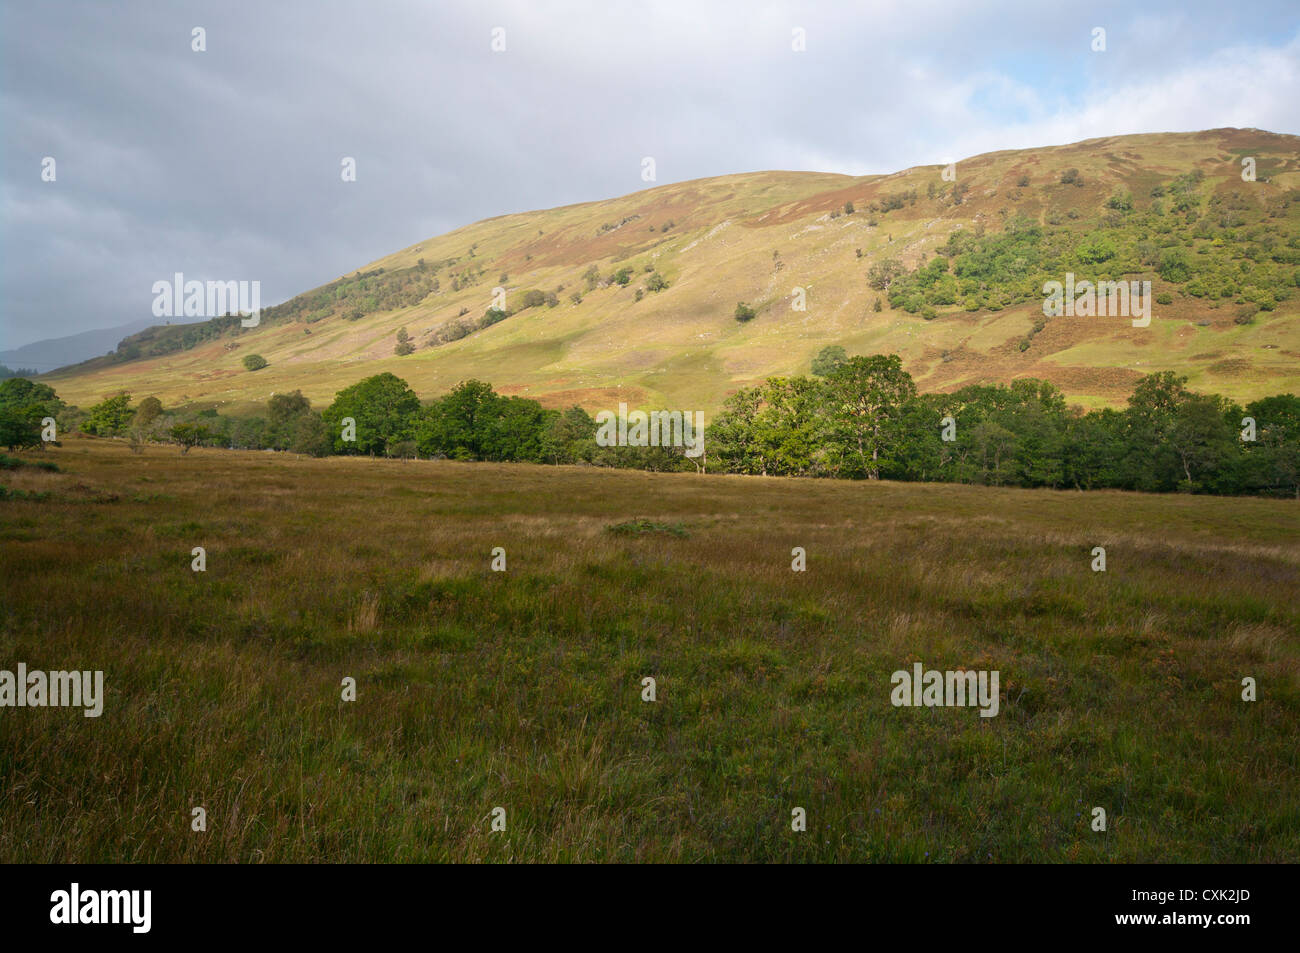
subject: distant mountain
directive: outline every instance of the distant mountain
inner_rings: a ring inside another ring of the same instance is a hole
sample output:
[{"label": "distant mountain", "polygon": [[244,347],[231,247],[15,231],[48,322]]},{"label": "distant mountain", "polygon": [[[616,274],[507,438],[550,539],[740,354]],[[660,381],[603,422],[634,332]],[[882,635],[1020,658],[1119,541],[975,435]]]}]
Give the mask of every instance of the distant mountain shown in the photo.
[{"label": "distant mountain", "polygon": [[[663,185],[614,199],[492,218],[413,245],[262,313],[260,327],[244,330],[234,318],[136,333],[114,355],[61,371],[49,379],[63,398],[83,405],[121,388],[176,404],[221,405],[224,411],[250,410],[276,392],[301,389],[318,407],[364,376],[390,371],[407,380],[422,397],[432,397],[471,377],[551,406],[678,408],[715,412],[730,392],[774,375],[809,374],[812,358],[831,344],[851,354],[898,353],[921,389],[935,391],[1026,377],[1045,378],[1085,407],[1122,402],[1140,376],[1164,369],[1187,375],[1193,388],[1243,400],[1300,388],[1300,138],[1251,128],[1097,138],[1069,145],[990,153],[955,163],[864,177],[808,172],[756,172]],[[1074,281],[1150,281],[1155,303],[1150,326],[1138,327],[1126,316],[1044,315],[1044,283]],[[248,373],[241,359],[256,352],[270,364]],[[403,328],[413,353],[394,353]]]},{"label": "distant mountain", "polygon": [[14,349],[0,352],[0,363],[12,369],[31,368],[43,373],[101,356],[113,351],[124,338],[144,330],[157,323],[157,319],[150,318],[111,328],[93,330],[63,337],[40,340]]}]

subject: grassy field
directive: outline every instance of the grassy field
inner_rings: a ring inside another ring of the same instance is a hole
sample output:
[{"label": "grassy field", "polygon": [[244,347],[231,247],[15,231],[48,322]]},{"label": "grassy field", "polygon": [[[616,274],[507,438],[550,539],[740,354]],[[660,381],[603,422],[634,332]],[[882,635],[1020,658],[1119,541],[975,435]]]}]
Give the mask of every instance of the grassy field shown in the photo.
[{"label": "grassy field", "polygon": [[[34,458],[57,461],[61,473],[25,468],[0,474],[8,489],[48,495],[0,501],[0,669],[103,669],[107,696],[101,718],[57,708],[0,708],[0,861],[653,861],[1110,862],[1300,861],[1300,508],[1288,501],[728,477],[445,462],[407,462],[156,448],[134,456],[122,442],[74,440]],[[912,665],[1000,671],[1000,714],[982,719],[974,708],[893,708],[889,676]],[[794,546],[807,548],[807,572],[790,571]],[[1241,701],[1244,676],[1258,680],[1259,701]],[[1107,572],[1091,571],[1093,546],[1107,548]],[[206,547],[207,572],[191,571],[192,547]],[[807,832],[791,831],[791,808],[807,810]],[[191,831],[192,807],[207,809],[207,831]],[[644,676],[657,679],[657,702],[641,701]],[[1108,830],[1091,830],[1092,808],[1106,808]],[[506,549],[507,572],[490,571],[495,546]],[[506,808],[506,832],[489,830],[496,806]],[[357,700],[341,700],[343,678],[356,678]]]}]

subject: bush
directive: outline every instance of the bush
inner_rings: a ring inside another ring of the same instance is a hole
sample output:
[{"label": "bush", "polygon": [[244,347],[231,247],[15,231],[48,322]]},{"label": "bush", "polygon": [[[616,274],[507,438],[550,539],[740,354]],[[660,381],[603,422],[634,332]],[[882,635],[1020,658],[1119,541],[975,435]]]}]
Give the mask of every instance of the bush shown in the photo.
[{"label": "bush", "polygon": [[190,423],[179,423],[172,427],[168,434],[172,441],[180,446],[182,455],[186,455],[191,447],[200,445],[211,439],[213,435],[204,426]]},{"label": "bush", "polygon": [[1162,256],[1158,269],[1159,276],[1166,281],[1173,283],[1183,283],[1190,277],[1191,271],[1186,252],[1180,248],[1168,249]]},{"label": "bush", "polygon": [[689,537],[689,533],[682,522],[670,523],[655,522],[644,518],[640,518],[606,526],[606,531],[614,535],[636,537],[648,535],[666,535],[681,538]]},{"label": "bush", "polygon": [[112,437],[124,435],[134,416],[134,410],[130,408],[130,394],[121,393],[90,408],[81,428],[85,433],[103,437]]},{"label": "bush", "polygon": [[738,302],[734,314],[735,320],[741,323],[748,322],[756,317],[756,311],[751,307],[742,302]]},{"label": "bush", "polygon": [[670,286],[667,280],[663,277],[661,273],[653,272],[647,280],[646,285],[647,290],[658,293]]},{"label": "bush", "polygon": [[249,354],[244,357],[242,361],[244,367],[249,371],[256,371],[267,367],[268,363],[265,358],[258,354]]},{"label": "bush", "polygon": [[821,377],[827,377],[838,367],[848,360],[845,348],[839,345],[832,345],[823,348],[813,360],[811,364],[811,370],[814,375]]},{"label": "bush", "polygon": [[137,409],[134,420],[135,426],[147,426],[163,413],[163,407],[159,399],[153,395],[142,400]]}]

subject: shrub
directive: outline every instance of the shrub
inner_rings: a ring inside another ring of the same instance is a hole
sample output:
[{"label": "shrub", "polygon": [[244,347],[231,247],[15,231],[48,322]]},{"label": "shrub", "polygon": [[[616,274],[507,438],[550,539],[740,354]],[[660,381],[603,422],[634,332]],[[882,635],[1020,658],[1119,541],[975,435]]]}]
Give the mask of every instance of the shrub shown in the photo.
[{"label": "shrub", "polygon": [[833,345],[823,348],[813,360],[811,364],[811,370],[814,375],[821,377],[829,376],[835,369],[847,361],[847,354],[845,348],[839,345]]},{"label": "shrub", "polygon": [[606,530],[614,535],[634,537],[655,534],[667,535],[684,538],[689,535],[683,523],[679,522],[670,524],[652,521],[644,518],[640,518],[606,526]]},{"label": "shrub", "polygon": [[1172,283],[1182,283],[1190,277],[1190,267],[1186,253],[1182,248],[1175,248],[1164,251],[1158,268],[1158,272],[1161,278]]},{"label": "shrub", "polygon": [[169,432],[170,439],[181,447],[181,454],[186,455],[191,447],[200,445],[213,437],[205,426],[188,423],[179,423],[172,427]]},{"label": "shrub", "polygon": [[741,323],[747,322],[756,317],[756,312],[754,309],[743,302],[738,302],[734,314],[735,320]]},{"label": "shrub", "polygon": [[134,411],[130,407],[130,394],[122,393],[109,398],[90,408],[81,426],[82,432],[103,437],[121,436],[125,433],[134,416]]},{"label": "shrub", "polygon": [[163,413],[163,407],[159,399],[153,395],[142,400],[136,411],[134,422],[136,426],[145,426],[152,422]]},{"label": "shrub", "polygon": [[258,354],[249,354],[244,357],[242,361],[244,367],[249,371],[256,371],[264,368],[269,365],[265,358]]}]

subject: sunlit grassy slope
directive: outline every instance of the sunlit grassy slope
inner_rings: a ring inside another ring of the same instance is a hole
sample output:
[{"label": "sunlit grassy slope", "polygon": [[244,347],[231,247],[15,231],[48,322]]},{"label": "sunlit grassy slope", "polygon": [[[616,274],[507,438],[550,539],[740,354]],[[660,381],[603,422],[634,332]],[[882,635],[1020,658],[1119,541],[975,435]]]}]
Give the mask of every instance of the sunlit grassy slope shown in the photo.
[{"label": "sunlit grassy slope", "polygon": [[[150,447],[137,457],[121,442],[72,440],[43,454],[64,472],[6,471],[8,487],[48,498],[0,502],[0,668],[104,670],[107,699],[98,720],[69,709],[0,708],[0,861],[714,860],[1284,862],[1300,861],[1300,519],[1293,501],[710,476],[513,465],[410,462]],[[1001,710],[892,707],[890,673],[919,661],[929,668],[999,670]],[[653,525],[629,536],[609,529],[639,518]],[[191,571],[192,547],[207,548],[207,572]],[[807,572],[791,572],[792,547],[807,549]],[[193,807],[207,809],[208,831],[190,830]],[[1107,571],[1092,572],[1093,546],[1107,548]],[[792,808],[807,810],[807,832],[791,831]],[[505,807],[507,831],[491,833],[490,813]],[[506,549],[506,572],[489,571],[495,546]],[[1108,831],[1092,831],[1093,807],[1107,810]],[[642,701],[643,678],[657,679],[657,701]],[[343,678],[356,678],[356,702],[341,700]],[[1258,701],[1240,698],[1246,676],[1257,680]]]},{"label": "sunlit grassy slope", "polygon": [[[938,165],[867,178],[802,172],[750,173],[665,185],[604,201],[490,219],[420,242],[358,270],[394,272],[426,262],[452,261],[440,274],[441,288],[413,306],[361,316],[283,321],[166,356],[115,364],[103,360],[47,378],[66,399],[85,406],[121,389],[158,396],[167,404],[205,404],[236,412],[264,402],[271,393],[300,389],[319,405],[362,376],[392,370],[427,398],[470,376],[554,406],[578,403],[594,410],[617,402],[715,411],[730,391],[773,374],[808,373],[810,360],[824,345],[841,344],[851,353],[897,352],[924,390],[1031,376],[1047,378],[1084,406],[1121,402],[1141,374],[1169,368],[1189,376],[1193,387],[1243,399],[1300,388],[1300,294],[1247,325],[1234,324],[1235,304],[1175,294],[1147,329],[1133,328],[1125,317],[1056,320],[1023,351],[1017,346],[1042,314],[1038,300],[995,311],[945,307],[932,321],[895,309],[865,281],[871,263],[892,256],[913,267],[958,229],[996,231],[1016,215],[1079,229],[1098,228],[1107,198],[1120,188],[1131,191],[1140,210],[1150,206],[1153,187],[1196,169],[1205,174],[1204,195],[1238,194],[1250,221],[1266,230],[1277,225],[1262,210],[1287,202],[1281,221],[1293,227],[1300,204],[1300,149],[1297,137],[1230,129],[1098,139],[1065,146],[986,154],[957,163],[957,181],[970,189],[961,205],[928,196],[930,186],[948,187]],[[435,346],[434,337],[465,308],[470,319],[483,315],[502,273],[510,308],[527,289],[558,292],[559,306],[531,308],[460,340]],[[604,276],[623,265],[634,269],[632,282],[586,292],[582,274],[594,263]],[[918,201],[882,215],[867,212],[869,203],[915,188]],[[634,300],[652,264],[671,286]],[[394,357],[394,335],[405,326],[418,347],[412,356]],[[1257,157],[1260,179],[1246,186],[1241,180],[1241,157]],[[738,300],[758,307],[758,318],[742,326],[732,318]],[[240,359],[255,351],[271,362],[262,372],[246,373]],[[452,291],[450,275],[481,267],[474,282]],[[792,310],[792,289],[806,288],[807,311]],[[1083,188],[1059,182],[1067,167],[1080,170]],[[856,212],[831,217],[851,200]],[[1170,290],[1152,271],[1155,292]]]}]

